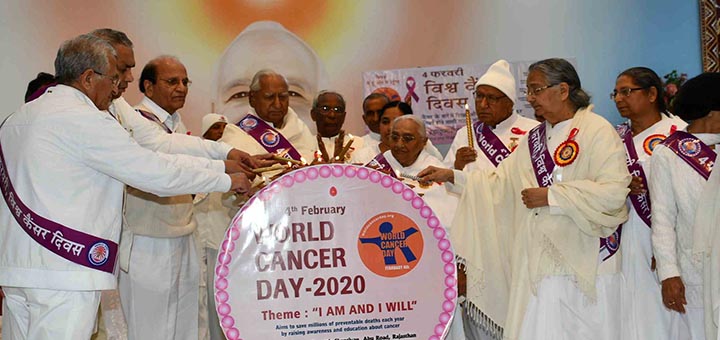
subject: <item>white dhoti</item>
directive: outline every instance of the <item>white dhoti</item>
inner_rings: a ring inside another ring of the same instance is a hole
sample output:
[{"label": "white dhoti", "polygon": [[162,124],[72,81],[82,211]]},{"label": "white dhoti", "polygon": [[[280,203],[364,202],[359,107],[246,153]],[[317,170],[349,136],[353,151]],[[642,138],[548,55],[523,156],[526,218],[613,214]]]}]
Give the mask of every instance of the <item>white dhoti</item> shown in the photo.
[{"label": "white dhoti", "polygon": [[590,301],[576,286],[571,277],[567,276],[552,276],[544,278],[537,286],[537,295],[531,295],[520,332],[519,340],[615,340],[620,338],[621,313],[618,309],[620,298],[620,290],[623,278],[621,274],[609,274],[607,275],[598,275],[596,285],[598,301],[594,302]]},{"label": "white dhoti", "polygon": [[5,294],[3,301],[3,317],[2,338],[9,340],[38,339],[68,340],[89,339],[93,331],[100,299],[100,291],[66,291],[28,288],[2,287]]},{"label": "white dhoti", "polygon": [[120,272],[120,295],[125,316],[128,326],[128,340],[143,340],[148,339],[159,340],[198,339],[198,308],[199,264],[191,234],[176,238],[158,238],[135,235],[130,258],[129,272]]}]

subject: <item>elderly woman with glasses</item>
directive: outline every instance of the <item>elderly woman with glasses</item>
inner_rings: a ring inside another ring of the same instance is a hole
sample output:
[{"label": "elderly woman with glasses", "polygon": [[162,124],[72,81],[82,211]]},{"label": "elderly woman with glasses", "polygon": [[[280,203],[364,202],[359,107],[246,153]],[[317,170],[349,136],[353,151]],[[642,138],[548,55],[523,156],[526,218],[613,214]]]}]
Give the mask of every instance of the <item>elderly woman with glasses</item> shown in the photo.
[{"label": "elderly woman with glasses", "polygon": [[630,211],[628,221],[622,225],[622,270],[624,277],[622,307],[624,323],[622,333],[629,339],[670,339],[670,311],[663,306],[660,290],[660,284],[654,272],[654,263],[651,240],[651,207],[651,196],[647,189],[647,178],[650,169],[646,166],[656,146],[675,131],[684,129],[687,123],[667,112],[663,98],[663,85],[657,74],[650,69],[643,67],[634,67],[624,71],[617,77],[615,87],[609,97],[614,101],[618,111],[627,121],[616,127],[625,145],[628,169],[632,176],[627,204]]},{"label": "elderly woman with glasses", "polygon": [[[496,333],[497,339],[613,339],[618,337],[620,328],[619,293],[622,277],[616,264],[603,264],[613,258],[618,246],[616,228],[627,219],[626,199],[630,177],[626,167],[623,147],[613,127],[603,118],[593,112],[589,96],[582,88],[580,80],[573,66],[564,59],[548,59],[531,64],[527,78],[528,100],[537,115],[544,118],[545,122],[532,129],[519,143],[518,148],[496,168],[466,173],[462,171],[430,167],[419,173],[421,183],[445,182],[449,189],[462,195],[451,233],[452,241],[472,239],[477,245],[475,251],[465,254],[467,272],[487,279],[479,285],[490,285],[495,277],[503,277],[510,283],[508,301],[497,301],[506,304],[507,311],[503,332]],[[498,297],[485,296],[489,301]]]}]

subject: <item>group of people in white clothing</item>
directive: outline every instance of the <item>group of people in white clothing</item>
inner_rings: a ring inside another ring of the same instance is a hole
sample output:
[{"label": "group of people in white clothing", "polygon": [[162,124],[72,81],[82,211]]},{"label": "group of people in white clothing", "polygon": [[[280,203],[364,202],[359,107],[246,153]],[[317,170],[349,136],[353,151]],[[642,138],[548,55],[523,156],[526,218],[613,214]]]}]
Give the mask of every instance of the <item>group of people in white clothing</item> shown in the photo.
[{"label": "group of people in white clothing", "polygon": [[253,190],[267,183],[280,169],[258,176],[251,170],[287,161],[302,163],[351,163],[371,167],[397,177],[422,196],[448,230],[457,256],[459,302],[446,339],[670,339],[717,340],[720,312],[720,176],[712,172],[720,137],[720,73],[704,73],[688,81],[679,91],[671,108],[666,107],[661,79],[649,68],[634,67],[621,72],[610,96],[625,122],[615,127],[596,113],[574,67],[566,60],[554,58],[536,62],[528,68],[526,96],[539,121],[518,115],[513,108],[518,102],[517,83],[506,60],[496,61],[474,84],[475,124],[458,131],[444,159],[428,138],[425,124],[407,103],[387,97],[385,89],[368,95],[363,102],[363,119],[370,132],[357,137],[343,130],[347,109],[344,95],[328,89],[317,93],[309,115],[316,125],[314,134],[290,106],[288,79],[271,69],[258,70],[248,88],[249,111],[233,118],[213,113],[203,117],[200,138],[189,134],[180,114],[191,82],[184,64],[174,56],[158,56],[144,66],[137,84],[144,98],[133,107],[122,96],[134,78],[134,45],[124,33],[111,29],[99,29],[63,42],[56,57],[54,83],[43,88],[0,125],[0,266],[3,339],[223,339],[213,300],[214,267],[227,226]]}]

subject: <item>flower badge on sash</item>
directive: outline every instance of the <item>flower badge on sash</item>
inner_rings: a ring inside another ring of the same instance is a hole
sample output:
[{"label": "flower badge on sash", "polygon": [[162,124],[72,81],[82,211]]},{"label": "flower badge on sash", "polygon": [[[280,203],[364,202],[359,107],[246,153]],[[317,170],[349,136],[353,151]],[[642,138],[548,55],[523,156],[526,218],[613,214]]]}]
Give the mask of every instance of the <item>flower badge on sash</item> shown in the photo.
[{"label": "flower badge on sash", "polygon": [[273,147],[279,144],[280,140],[279,136],[274,132],[272,131],[267,131],[262,134],[261,139],[262,144],[268,147]]},{"label": "flower badge on sash", "polygon": [[654,134],[649,136],[644,140],[643,144],[643,148],[646,154],[651,155],[652,155],[655,147],[666,138],[666,136],[662,134]]},{"label": "flower badge on sash", "polygon": [[557,165],[563,167],[573,163],[577,157],[579,150],[579,145],[574,139],[574,138],[580,130],[577,128],[573,128],[570,133],[566,141],[560,144],[555,151],[554,156],[554,160]]},{"label": "flower badge on sash", "polygon": [[[518,140],[521,138],[517,137],[510,137],[511,142],[509,146],[510,152],[514,152],[518,145]],[[516,127],[512,127],[510,132],[516,135],[524,135],[528,132]]]},{"label": "flower badge on sash", "polygon": [[256,119],[252,117],[247,117],[247,118],[241,121],[239,125],[239,127],[245,131],[248,131],[254,129],[257,125],[258,123]]},{"label": "flower badge on sash", "polygon": [[109,247],[106,243],[102,242],[97,242],[90,247],[88,254],[88,259],[92,265],[99,266],[104,264],[108,260],[110,251]]},{"label": "flower badge on sash", "polygon": [[699,154],[701,150],[701,146],[698,139],[694,138],[685,138],[678,141],[679,151],[686,156],[690,157],[694,157]]}]

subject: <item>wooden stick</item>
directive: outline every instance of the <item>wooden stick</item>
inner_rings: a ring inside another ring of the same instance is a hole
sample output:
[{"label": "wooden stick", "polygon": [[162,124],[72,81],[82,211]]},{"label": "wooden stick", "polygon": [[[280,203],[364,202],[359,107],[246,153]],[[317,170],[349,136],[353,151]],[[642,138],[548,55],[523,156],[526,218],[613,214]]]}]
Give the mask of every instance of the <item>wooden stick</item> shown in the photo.
[{"label": "wooden stick", "polygon": [[340,153],[336,158],[336,160],[339,160],[344,161],[345,154],[349,151],[350,148],[354,141],[355,140],[351,138],[346,145],[345,145]]},{"label": "wooden stick", "polygon": [[285,169],[285,166],[280,165],[279,167],[278,164],[274,164],[273,166],[267,167],[257,168],[252,170],[254,173],[259,174],[270,171],[279,170]]},{"label": "wooden stick", "polygon": [[272,158],[273,160],[285,162],[289,162],[295,165],[302,165],[302,162],[297,160],[292,159],[279,156],[275,155],[273,155]]}]

